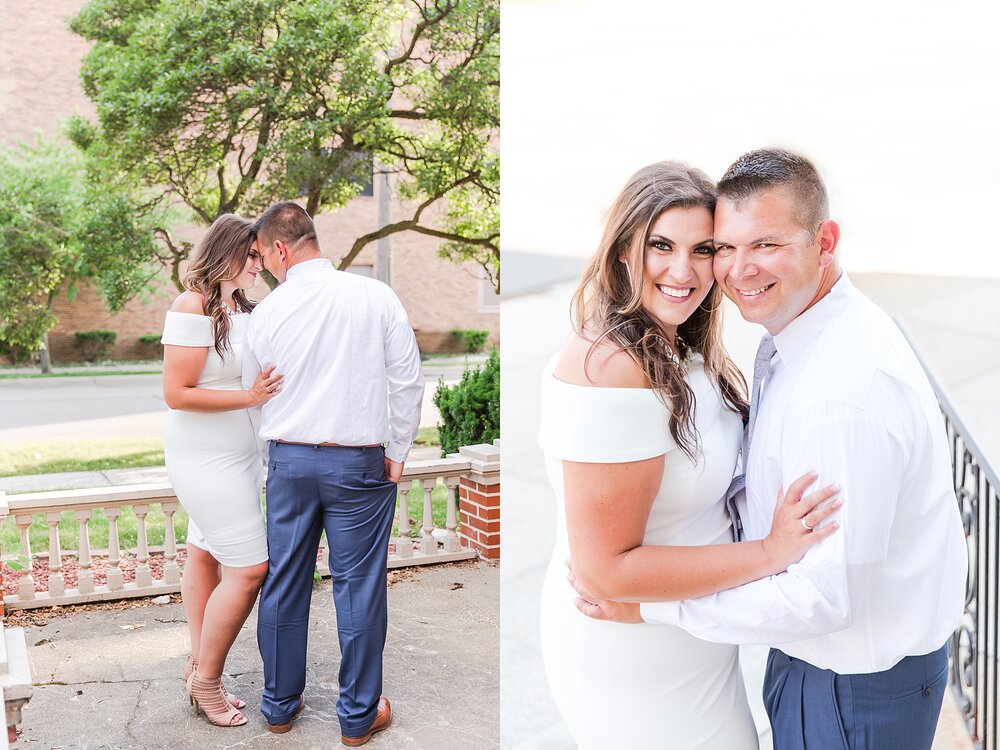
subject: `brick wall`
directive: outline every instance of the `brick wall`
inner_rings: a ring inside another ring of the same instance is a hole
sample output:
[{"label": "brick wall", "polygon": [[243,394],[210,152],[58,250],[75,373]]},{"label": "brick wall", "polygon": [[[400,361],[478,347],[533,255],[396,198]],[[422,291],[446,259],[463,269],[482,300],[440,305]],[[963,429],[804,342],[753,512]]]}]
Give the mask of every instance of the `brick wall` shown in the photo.
[{"label": "brick wall", "polygon": [[[0,144],[9,145],[20,139],[30,139],[36,131],[46,136],[58,134],[62,121],[75,112],[93,118],[94,110],[78,83],[80,61],[89,46],[66,29],[66,21],[82,7],[84,0],[52,0],[43,4],[17,0],[5,4],[5,18],[0,27],[0,113],[5,125],[0,131]],[[391,238],[391,283],[407,310],[423,351],[452,351],[458,344],[449,332],[454,329],[489,329],[493,343],[499,343],[499,313],[481,310],[479,272],[473,264],[458,265],[437,257],[437,239],[413,233],[400,233]],[[105,310],[98,294],[85,286],[71,304],[63,293],[54,305],[61,324],[49,335],[54,363],[76,358],[72,333],[83,330],[108,329],[119,334],[113,357],[126,358],[138,356],[137,337],[160,331],[164,314],[176,292],[167,279],[151,289],[148,302],[131,301],[121,313],[112,315]],[[360,197],[341,210],[317,216],[317,227],[324,254],[337,260],[348,252],[355,237],[377,228],[378,198]],[[370,244],[355,261],[354,265],[370,265],[378,275],[376,243]],[[196,242],[204,234],[204,227],[189,226],[179,229],[177,235]],[[407,216],[406,207],[394,202],[391,209],[392,221]],[[267,293],[267,286],[261,281],[250,295],[260,299]]]}]

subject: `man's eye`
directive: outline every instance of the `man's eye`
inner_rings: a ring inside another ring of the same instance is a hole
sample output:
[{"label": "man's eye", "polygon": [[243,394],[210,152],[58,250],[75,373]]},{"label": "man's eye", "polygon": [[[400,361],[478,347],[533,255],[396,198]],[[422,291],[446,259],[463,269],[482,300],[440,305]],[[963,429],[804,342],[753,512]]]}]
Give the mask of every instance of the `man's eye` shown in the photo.
[{"label": "man's eye", "polygon": [[731,246],[722,245],[720,246],[716,246],[715,253],[721,255],[728,255],[732,253],[735,248]]}]

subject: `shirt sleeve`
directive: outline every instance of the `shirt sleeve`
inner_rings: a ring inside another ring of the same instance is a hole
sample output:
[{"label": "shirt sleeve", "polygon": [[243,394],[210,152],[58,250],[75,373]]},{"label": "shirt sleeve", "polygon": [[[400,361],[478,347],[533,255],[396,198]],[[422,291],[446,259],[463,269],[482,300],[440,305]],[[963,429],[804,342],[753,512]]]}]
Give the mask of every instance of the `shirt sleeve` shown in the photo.
[{"label": "shirt sleeve", "polygon": [[838,483],[843,506],[835,516],[842,526],[833,535],[809,550],[800,562],[789,567],[786,572],[699,599],[641,605],[642,616],[647,622],[677,625],[703,639],[716,642],[776,645],[843,630],[852,623],[852,604],[865,601],[874,576],[886,558],[905,462],[905,449],[884,422],[859,408],[842,403],[817,403],[788,411],[781,439],[782,483],[785,488],[796,478],[813,469],[819,474],[815,489]]},{"label": "shirt sleeve", "polygon": [[386,457],[397,462],[405,461],[419,428],[424,389],[424,381],[416,339],[403,306],[395,295],[390,290],[384,341],[385,370],[388,387],[388,401],[390,436],[386,449]]}]

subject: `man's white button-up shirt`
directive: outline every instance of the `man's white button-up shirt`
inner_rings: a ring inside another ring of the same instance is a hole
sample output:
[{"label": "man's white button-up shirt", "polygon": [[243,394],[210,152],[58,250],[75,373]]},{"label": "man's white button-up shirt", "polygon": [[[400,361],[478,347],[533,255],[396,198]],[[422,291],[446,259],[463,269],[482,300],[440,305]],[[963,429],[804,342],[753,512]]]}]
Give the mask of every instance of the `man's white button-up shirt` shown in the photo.
[{"label": "man's white button-up shirt", "polygon": [[260,370],[273,363],[284,376],[283,391],[261,408],[260,439],[306,443],[333,443],[358,446],[386,443],[386,457],[404,462],[419,427],[424,384],[416,341],[405,312],[395,293],[381,282],[334,269],[329,259],[321,258],[298,263],[289,269],[286,280],[253,309],[246,335],[243,368],[244,386],[249,387]]},{"label": "man's white button-up shirt", "polygon": [[842,487],[841,529],[816,546],[786,572],[697,600],[641,605],[644,620],[677,625],[709,641],[772,645],[817,667],[844,674],[884,671],[908,655],[923,655],[940,647],[959,624],[963,609],[967,569],[967,547],[954,491],[948,444],[937,400],[912,350],[891,319],[842,277],[830,292],[774,337],[778,356],[763,389],[747,467],[747,512],[743,520],[748,540],[762,539],[769,531],[776,499],[793,480],[813,469],[820,475],[813,489],[836,483]]}]

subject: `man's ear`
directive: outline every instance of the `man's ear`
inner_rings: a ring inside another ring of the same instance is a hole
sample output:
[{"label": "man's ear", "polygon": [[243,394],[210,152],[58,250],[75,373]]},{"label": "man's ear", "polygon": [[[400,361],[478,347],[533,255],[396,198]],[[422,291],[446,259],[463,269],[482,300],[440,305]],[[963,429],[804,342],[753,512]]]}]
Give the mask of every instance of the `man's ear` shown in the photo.
[{"label": "man's ear", "polygon": [[274,246],[279,255],[279,257],[283,262],[287,259],[288,253],[288,248],[286,244],[280,240],[274,240]]},{"label": "man's ear", "polygon": [[835,260],[835,251],[839,242],[840,234],[840,229],[838,224],[834,221],[829,219],[822,222],[818,231],[818,241],[820,253],[819,263],[822,268],[831,265]]}]

